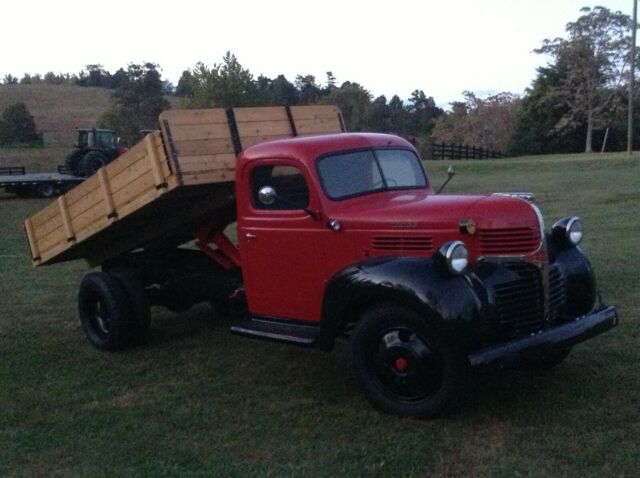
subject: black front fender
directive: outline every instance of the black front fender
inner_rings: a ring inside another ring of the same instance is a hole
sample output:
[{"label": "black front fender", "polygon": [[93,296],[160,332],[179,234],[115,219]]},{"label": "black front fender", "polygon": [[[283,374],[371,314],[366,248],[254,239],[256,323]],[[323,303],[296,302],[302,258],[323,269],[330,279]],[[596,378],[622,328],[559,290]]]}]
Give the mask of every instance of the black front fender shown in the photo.
[{"label": "black front fender", "polygon": [[331,349],[335,337],[357,321],[364,310],[376,304],[390,302],[412,308],[422,315],[430,324],[451,340],[464,346],[468,341],[477,336],[474,332],[481,324],[482,299],[476,291],[470,278],[465,276],[454,276],[438,272],[430,259],[406,257],[383,257],[370,259],[351,265],[336,273],[328,283],[325,291],[319,341],[319,347],[326,350]]}]

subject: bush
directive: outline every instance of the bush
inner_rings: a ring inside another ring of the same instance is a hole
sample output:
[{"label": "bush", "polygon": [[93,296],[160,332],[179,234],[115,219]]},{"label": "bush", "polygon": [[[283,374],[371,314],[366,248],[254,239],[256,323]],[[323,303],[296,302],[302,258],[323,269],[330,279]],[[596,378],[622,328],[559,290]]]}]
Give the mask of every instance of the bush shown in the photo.
[{"label": "bush", "polygon": [[37,131],[33,116],[30,114],[25,104],[21,102],[17,102],[7,107],[3,112],[0,121],[0,146],[43,146],[43,141],[42,134]]}]

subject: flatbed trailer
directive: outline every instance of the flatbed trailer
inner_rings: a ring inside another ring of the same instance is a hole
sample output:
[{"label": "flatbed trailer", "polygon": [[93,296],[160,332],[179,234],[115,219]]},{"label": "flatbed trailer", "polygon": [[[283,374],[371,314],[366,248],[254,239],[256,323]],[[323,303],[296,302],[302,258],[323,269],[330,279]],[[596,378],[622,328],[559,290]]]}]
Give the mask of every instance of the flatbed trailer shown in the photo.
[{"label": "flatbed trailer", "polygon": [[44,198],[48,198],[65,192],[82,182],[84,178],[77,177],[69,174],[64,166],[58,166],[57,172],[34,173],[27,173],[24,167],[20,166],[16,167],[0,167],[0,189],[4,189],[6,192],[16,194],[19,196],[28,196],[33,195]]}]

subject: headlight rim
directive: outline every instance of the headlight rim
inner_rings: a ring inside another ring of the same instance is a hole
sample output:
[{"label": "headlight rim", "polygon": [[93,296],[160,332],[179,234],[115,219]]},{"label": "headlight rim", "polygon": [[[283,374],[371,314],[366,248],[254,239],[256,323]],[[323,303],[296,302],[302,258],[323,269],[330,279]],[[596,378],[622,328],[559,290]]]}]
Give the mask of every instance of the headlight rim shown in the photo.
[{"label": "headlight rim", "polygon": [[[451,241],[444,244],[438,249],[438,253],[447,271],[451,274],[457,276],[464,274],[469,265],[469,258],[468,260],[469,251],[467,245],[463,241],[457,240]],[[453,265],[453,253],[460,247],[464,248],[466,254],[464,267],[458,270]]]},{"label": "headlight rim", "polygon": [[[558,243],[565,247],[576,247],[581,243],[584,236],[582,220],[577,216],[567,216],[557,221],[552,228],[552,235]],[[572,229],[577,223],[580,227],[580,235],[578,241],[573,241],[571,237]]]}]

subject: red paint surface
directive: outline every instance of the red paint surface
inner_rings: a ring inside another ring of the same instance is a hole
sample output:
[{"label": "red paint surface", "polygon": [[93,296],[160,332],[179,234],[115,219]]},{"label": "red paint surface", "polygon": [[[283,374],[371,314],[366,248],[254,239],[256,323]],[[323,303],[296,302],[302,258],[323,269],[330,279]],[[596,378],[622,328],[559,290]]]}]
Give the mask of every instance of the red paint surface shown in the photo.
[{"label": "red paint surface", "polygon": [[[250,147],[239,156],[236,171],[236,191],[238,214],[238,235],[243,274],[250,311],[254,314],[316,322],[320,320],[323,294],[327,281],[340,269],[369,256],[394,255],[429,257],[445,242],[461,239],[468,246],[472,262],[484,255],[525,255],[535,262],[545,259],[538,249],[540,242],[540,226],[532,206],[520,199],[500,196],[435,195],[432,188],[379,192],[336,202],[325,196],[316,173],[315,163],[319,156],[334,152],[380,147],[401,147],[415,151],[411,144],[399,137],[377,134],[341,134],[297,138],[273,141]],[[309,209],[318,213],[317,221],[302,210],[273,211],[257,210],[251,205],[249,178],[252,167],[266,164],[284,164],[298,167],[306,178],[310,195]],[[460,219],[474,219],[478,231],[472,235],[460,233],[459,226]],[[333,219],[339,220],[342,226],[340,231],[332,231],[326,224]]]}]

